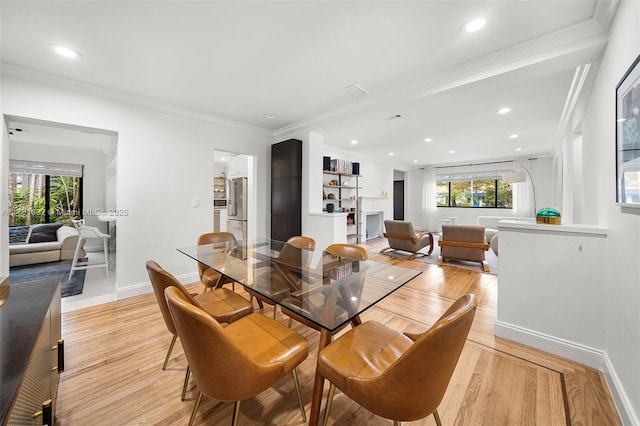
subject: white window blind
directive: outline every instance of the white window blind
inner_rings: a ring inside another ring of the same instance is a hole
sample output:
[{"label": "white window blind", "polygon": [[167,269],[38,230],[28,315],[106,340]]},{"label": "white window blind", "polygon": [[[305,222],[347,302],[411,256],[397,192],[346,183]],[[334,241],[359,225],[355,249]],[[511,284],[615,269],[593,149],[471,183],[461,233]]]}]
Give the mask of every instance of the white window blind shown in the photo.
[{"label": "white window blind", "polygon": [[40,162],[25,160],[9,160],[9,172],[20,173],[43,174],[55,176],[64,176],[83,177],[83,165],[62,163],[46,162]]},{"label": "white window blind", "polygon": [[512,160],[507,162],[499,162],[487,164],[464,165],[458,166],[451,166],[437,167],[436,176],[437,181],[461,181],[485,179],[501,179],[503,173],[513,170],[513,164]]}]

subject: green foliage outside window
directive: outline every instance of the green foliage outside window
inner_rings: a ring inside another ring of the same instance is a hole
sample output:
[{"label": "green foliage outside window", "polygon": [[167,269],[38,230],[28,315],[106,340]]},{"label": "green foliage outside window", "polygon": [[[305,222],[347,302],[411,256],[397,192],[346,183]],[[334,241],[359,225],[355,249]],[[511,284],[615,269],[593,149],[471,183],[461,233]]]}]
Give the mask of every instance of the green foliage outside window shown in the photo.
[{"label": "green foliage outside window", "polygon": [[480,208],[484,207],[491,208],[512,208],[512,185],[504,182],[500,179],[480,179],[476,180],[456,181],[438,181],[436,184],[436,198],[438,207],[463,207]]},{"label": "green foliage outside window", "polygon": [[[37,174],[19,173],[10,173],[9,180],[9,226],[16,226],[58,222],[69,223],[71,219],[81,219],[80,193],[81,183],[81,177],[63,176],[53,176]],[[47,197],[47,182],[49,188]]]}]

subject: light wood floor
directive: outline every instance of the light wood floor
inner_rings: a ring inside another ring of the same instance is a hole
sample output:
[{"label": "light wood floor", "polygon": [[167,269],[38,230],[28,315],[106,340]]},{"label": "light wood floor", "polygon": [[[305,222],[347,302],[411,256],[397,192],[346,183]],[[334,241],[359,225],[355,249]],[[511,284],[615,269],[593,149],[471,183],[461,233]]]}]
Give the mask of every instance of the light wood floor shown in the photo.
[{"label": "light wood floor", "polygon": [[[578,364],[495,337],[493,333],[498,280],[496,276],[448,266],[441,267],[372,253],[371,259],[423,270],[422,274],[363,315],[363,321],[374,319],[402,331],[421,331],[427,329],[456,298],[470,291],[477,296],[479,306],[467,343],[439,410],[443,425],[617,425],[621,424],[601,373]],[[179,400],[187,361],[178,343],[166,371],[161,368],[171,337],[164,324],[153,293],[63,314],[66,360],[65,371],[61,376],[57,413],[58,425],[186,425],[198,390],[191,380],[186,402]],[[302,424],[292,380],[288,377],[260,395],[241,404],[239,425],[291,425]],[[338,391],[334,399],[330,425],[391,425],[390,421],[376,416],[360,407]],[[300,366],[299,373],[303,396],[309,413],[319,333],[298,324],[293,327],[309,341],[312,354]],[[207,425],[230,424],[232,405],[204,397],[195,424]],[[379,251],[384,239],[367,244],[368,251]],[[406,424],[434,425],[433,416],[420,421]],[[286,324],[286,318],[278,311],[278,319]],[[188,288],[199,291],[202,286],[194,284]],[[264,314],[271,315],[272,307],[265,307]]]}]

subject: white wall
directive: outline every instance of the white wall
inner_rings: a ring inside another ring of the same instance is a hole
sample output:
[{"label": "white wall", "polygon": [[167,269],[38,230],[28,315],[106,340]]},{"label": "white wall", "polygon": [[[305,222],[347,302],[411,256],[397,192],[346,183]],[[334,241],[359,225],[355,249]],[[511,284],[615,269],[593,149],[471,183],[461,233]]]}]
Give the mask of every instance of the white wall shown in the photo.
[{"label": "white wall", "polygon": [[[599,69],[587,108],[583,116],[572,117],[574,122],[583,121],[582,155],[584,178],[582,187],[584,194],[582,216],[584,223],[600,225],[608,229],[608,251],[603,256],[602,263],[594,267],[604,268],[604,292],[604,314],[605,340],[604,348],[608,368],[605,372],[625,424],[640,424],[640,337],[640,210],[624,209],[615,204],[615,87],[640,51],[640,2],[621,1],[610,29],[608,46]],[[571,152],[563,152],[563,156],[571,155]],[[591,286],[598,283],[584,283]]]},{"label": "white wall", "polygon": [[[245,127],[224,125],[212,120],[144,108],[15,79],[2,77],[2,113],[109,130],[118,133],[116,209],[128,209],[129,215],[118,220],[117,275],[117,288],[121,297],[151,290],[145,268],[145,261],[152,258],[178,277],[197,273],[195,263],[176,251],[178,247],[194,245],[199,234],[211,230],[212,197],[211,192],[212,175],[215,149],[255,155],[258,180],[257,199],[258,208],[264,212],[268,193],[269,147],[272,137]],[[257,233],[267,235],[268,215],[257,223]],[[191,200],[200,199],[200,208],[191,208]],[[3,169],[7,168],[8,156],[3,156]],[[5,254],[7,242],[1,240]],[[7,142],[6,136],[3,140],[3,153]],[[6,204],[6,192],[3,192],[2,200]]]}]

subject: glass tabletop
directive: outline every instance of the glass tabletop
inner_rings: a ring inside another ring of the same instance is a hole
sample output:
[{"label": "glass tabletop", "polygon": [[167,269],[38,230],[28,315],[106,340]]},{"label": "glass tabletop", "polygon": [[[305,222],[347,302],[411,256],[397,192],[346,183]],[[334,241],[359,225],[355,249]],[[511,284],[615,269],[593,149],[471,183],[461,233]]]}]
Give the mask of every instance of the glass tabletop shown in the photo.
[{"label": "glass tabletop", "polygon": [[372,261],[359,261],[335,256],[321,250],[312,251],[296,248],[284,242],[265,240],[227,242],[179,248],[178,251],[244,286],[246,290],[285,308],[329,331],[334,332],[414,278],[423,271]]}]

